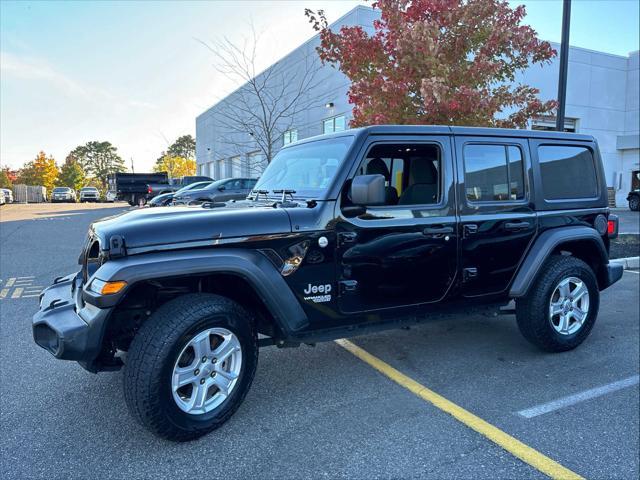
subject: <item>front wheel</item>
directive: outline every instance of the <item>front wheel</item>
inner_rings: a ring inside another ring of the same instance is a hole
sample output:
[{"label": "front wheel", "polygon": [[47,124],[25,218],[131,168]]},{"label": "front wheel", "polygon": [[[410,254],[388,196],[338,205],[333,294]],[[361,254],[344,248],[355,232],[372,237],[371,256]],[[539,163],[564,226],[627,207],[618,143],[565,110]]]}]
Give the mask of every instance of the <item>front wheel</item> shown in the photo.
[{"label": "front wheel", "polygon": [[633,211],[637,211],[640,210],[640,196],[636,195],[633,195],[629,200],[629,209]]},{"label": "front wheel", "polygon": [[574,349],[586,339],[594,325],[599,310],[599,291],[596,278],[590,266],[580,259],[570,256],[555,256],[549,257],[531,288],[527,296],[516,301],[516,315],[519,328],[525,338],[540,349],[551,352],[560,352]]},{"label": "front wheel", "polygon": [[160,437],[176,441],[188,441],[206,434],[222,425],[237,409],[248,392],[256,370],[258,353],[257,335],[252,317],[241,306],[227,298],[211,294],[189,294],[164,304],[144,323],[132,342],[127,357],[124,379],[125,400],[131,413],[138,422]]}]

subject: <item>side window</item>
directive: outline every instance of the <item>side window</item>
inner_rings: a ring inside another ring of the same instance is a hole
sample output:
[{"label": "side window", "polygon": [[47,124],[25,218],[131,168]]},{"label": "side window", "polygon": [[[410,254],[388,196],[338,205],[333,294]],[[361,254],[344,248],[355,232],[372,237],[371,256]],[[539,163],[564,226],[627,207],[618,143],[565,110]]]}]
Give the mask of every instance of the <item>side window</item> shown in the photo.
[{"label": "side window", "polygon": [[384,176],[386,181],[386,205],[426,205],[439,203],[441,196],[441,150],[437,144],[417,143],[419,144],[379,144],[371,147],[357,174],[379,174]]},{"label": "side window", "polygon": [[465,183],[466,197],[469,202],[504,201],[520,200],[524,198],[524,172],[522,150],[517,146],[509,145],[469,144],[464,146]]},{"label": "side window", "polygon": [[542,180],[543,195],[545,199],[550,200],[585,198],[591,198],[596,197],[598,193],[594,159],[591,150],[585,147],[557,145],[542,145],[537,148]]}]

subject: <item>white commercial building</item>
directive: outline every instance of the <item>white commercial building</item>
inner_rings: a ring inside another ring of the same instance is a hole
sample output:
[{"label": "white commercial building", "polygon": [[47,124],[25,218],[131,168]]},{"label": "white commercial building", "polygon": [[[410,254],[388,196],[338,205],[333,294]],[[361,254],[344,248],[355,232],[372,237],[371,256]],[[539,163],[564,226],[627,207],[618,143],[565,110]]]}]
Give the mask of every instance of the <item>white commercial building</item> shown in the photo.
[{"label": "white commercial building", "polygon": [[[570,46],[565,130],[593,135],[599,143],[612,200],[619,206],[624,205],[628,190],[640,187],[638,177],[640,170],[639,52],[635,51],[626,57]],[[256,146],[252,144],[249,132],[232,131],[227,127],[223,113],[227,103],[233,102],[235,91],[196,118],[196,152],[199,174],[208,175],[216,179],[245,175],[256,175],[255,165],[260,165],[261,154]],[[309,94],[323,101],[299,114],[290,130],[284,133],[279,145],[311,136],[348,128],[352,107],[347,100],[349,81],[342,73],[329,66],[320,66],[315,49],[320,42],[316,35],[282,59],[279,65],[293,69],[303,61],[315,62],[320,69],[321,83]],[[551,64],[541,68],[537,65],[523,72],[516,81],[526,83],[539,89],[541,99],[545,100],[557,98],[559,61],[557,57]],[[358,6],[331,25],[334,30],[347,25],[360,25],[370,32],[379,12],[367,7]],[[555,129],[555,118],[540,118],[532,122],[531,129]],[[230,136],[240,137],[233,149],[227,140]],[[242,151],[238,151],[238,145],[243,145]]]}]

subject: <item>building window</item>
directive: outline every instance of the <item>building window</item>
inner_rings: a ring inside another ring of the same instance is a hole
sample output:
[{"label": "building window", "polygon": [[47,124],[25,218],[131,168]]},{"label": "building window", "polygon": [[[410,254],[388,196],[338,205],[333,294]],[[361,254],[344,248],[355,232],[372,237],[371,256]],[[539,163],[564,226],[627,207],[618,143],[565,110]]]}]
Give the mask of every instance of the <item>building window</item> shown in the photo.
[{"label": "building window", "polygon": [[[532,120],[531,129],[533,130],[552,131],[556,130],[556,116],[544,116],[542,117],[536,117]],[[565,118],[564,128],[564,132],[571,132],[575,133],[577,130],[577,119],[573,118]]]},{"label": "building window", "polygon": [[225,161],[224,159],[220,159],[215,162],[215,174],[214,179],[217,180],[225,178],[224,165]]},{"label": "building window", "polygon": [[[235,156],[230,158],[226,161],[225,178],[235,178],[236,168],[236,164],[240,169],[241,161],[241,156]],[[238,176],[242,176],[239,173]]]},{"label": "building window", "polygon": [[235,156],[237,157],[233,157],[230,159],[231,167],[231,177],[234,178],[238,178],[242,176],[242,160],[240,156]]},{"label": "building window", "polygon": [[267,166],[267,164],[262,153],[263,152],[253,152],[248,154],[247,159],[247,175],[251,177],[259,177]]},{"label": "building window", "polygon": [[323,121],[323,134],[338,132],[346,130],[346,119],[344,115],[334,117],[330,118]]},{"label": "building window", "polygon": [[284,133],[283,140],[283,144],[286,145],[297,141],[298,139],[298,133],[297,129],[292,129],[285,132]]},{"label": "building window", "polygon": [[509,145],[470,144],[464,147],[465,185],[467,201],[475,202],[520,200],[524,198],[524,184],[523,157],[520,147]]}]

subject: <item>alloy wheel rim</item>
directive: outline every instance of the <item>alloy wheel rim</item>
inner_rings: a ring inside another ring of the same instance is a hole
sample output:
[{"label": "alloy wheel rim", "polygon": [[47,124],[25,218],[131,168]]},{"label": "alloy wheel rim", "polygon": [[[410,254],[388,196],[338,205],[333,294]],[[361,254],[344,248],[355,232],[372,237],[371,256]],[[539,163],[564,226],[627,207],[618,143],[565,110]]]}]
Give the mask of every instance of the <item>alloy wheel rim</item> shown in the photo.
[{"label": "alloy wheel rim", "polygon": [[560,281],[552,293],[549,308],[549,320],[553,328],[561,335],[572,335],[581,329],[588,316],[589,310],[589,293],[588,288],[582,280],[576,277],[567,277]]},{"label": "alloy wheel rim", "polygon": [[175,402],[180,409],[188,414],[199,415],[207,413],[219,407],[230,395],[237,384],[242,365],[242,351],[240,343],[236,335],[227,329],[219,327],[213,327],[200,332],[193,336],[181,351],[174,365],[171,378],[172,395]]}]

